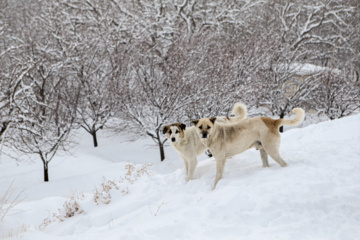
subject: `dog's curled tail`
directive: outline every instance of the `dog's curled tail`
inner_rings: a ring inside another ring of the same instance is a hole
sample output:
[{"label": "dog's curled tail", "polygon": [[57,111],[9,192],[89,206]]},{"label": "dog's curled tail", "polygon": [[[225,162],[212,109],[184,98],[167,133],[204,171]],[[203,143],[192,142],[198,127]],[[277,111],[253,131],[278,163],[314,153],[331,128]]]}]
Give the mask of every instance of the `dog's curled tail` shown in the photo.
[{"label": "dog's curled tail", "polygon": [[301,108],[295,108],[291,111],[294,112],[296,114],[295,118],[291,119],[279,119],[279,126],[286,125],[297,125],[301,124],[304,120],[305,116],[305,111]]},{"label": "dog's curled tail", "polygon": [[[234,104],[232,111],[231,116],[233,116],[240,120],[246,119],[247,117],[247,108],[243,103],[239,102],[238,102]],[[237,115],[237,116],[234,115],[238,114]]]}]

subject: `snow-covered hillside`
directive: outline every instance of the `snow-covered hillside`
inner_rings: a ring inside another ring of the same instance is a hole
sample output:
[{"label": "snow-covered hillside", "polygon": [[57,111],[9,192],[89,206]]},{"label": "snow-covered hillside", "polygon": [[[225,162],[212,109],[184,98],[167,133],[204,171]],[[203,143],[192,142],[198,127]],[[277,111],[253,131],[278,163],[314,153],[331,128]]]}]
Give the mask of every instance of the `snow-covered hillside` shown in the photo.
[{"label": "snow-covered hillside", "polygon": [[[215,164],[214,159],[201,158],[193,181],[185,183],[183,164],[177,153],[170,147],[166,147],[166,160],[160,164],[158,149],[150,146],[151,142],[145,139],[131,143],[122,142],[121,137],[100,137],[98,149],[92,148],[91,136],[84,133],[81,137],[81,143],[73,152],[72,156],[57,157],[50,164],[50,182],[43,183],[42,165],[40,161],[17,164],[12,160],[3,157],[0,167],[0,197],[12,181],[14,193],[23,189],[24,200],[15,207],[0,224],[0,236],[9,239],[81,239],[85,240],[112,239],[247,239],[277,239],[338,239],[345,240],[360,239],[360,115],[313,125],[300,129],[292,129],[282,134],[282,143],[280,152],[289,165],[283,169],[270,158],[270,168],[263,169],[259,154],[256,150],[251,150],[227,160],[223,178],[218,184],[215,190],[211,190],[215,174]],[[111,202],[96,204],[94,200],[95,188],[99,189],[104,177],[116,183],[119,189],[110,189],[110,195],[101,195],[105,199]],[[67,218],[62,217],[62,222],[53,217],[53,213],[59,216],[64,212],[63,203],[72,202],[70,197],[74,195],[80,209],[74,216]],[[149,162],[153,166],[143,166]]]}]

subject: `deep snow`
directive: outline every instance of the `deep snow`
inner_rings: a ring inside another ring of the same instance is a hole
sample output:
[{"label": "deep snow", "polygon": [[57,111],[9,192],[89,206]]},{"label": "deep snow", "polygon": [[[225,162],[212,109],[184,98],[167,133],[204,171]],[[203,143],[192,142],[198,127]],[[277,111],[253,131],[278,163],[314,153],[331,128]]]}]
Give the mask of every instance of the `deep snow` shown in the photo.
[{"label": "deep snow", "polygon": [[[141,140],[131,143],[124,142],[122,137],[99,136],[99,148],[92,148],[91,136],[84,133],[80,135],[80,145],[72,151],[73,155],[57,157],[49,164],[50,182],[43,183],[42,166],[41,161],[17,163],[3,156],[0,166],[0,197],[12,181],[14,192],[24,189],[23,199],[0,224],[0,237],[11,236],[7,239],[87,239],[268,239],[360,239],[360,114],[338,120],[325,122],[287,131],[282,134],[281,154],[289,166],[283,169],[269,157],[270,168],[263,168],[259,154],[256,150],[250,150],[228,160],[225,167],[224,176],[219,182],[215,191],[211,190],[215,175],[215,163],[213,158],[207,159],[205,155],[201,157],[194,179],[186,184],[182,160],[169,145],[166,149],[166,160],[160,164],[158,149],[150,146],[152,140]],[[93,199],[94,189],[99,187],[104,177],[109,180],[118,179],[126,175],[128,162],[133,163],[138,170],[143,164],[152,163],[147,169],[149,173],[138,177],[133,174],[136,179],[132,184],[126,181],[121,184],[120,190],[111,189],[111,203],[96,205]],[[61,222],[53,222],[43,229],[42,224],[44,220],[63,207],[64,202],[68,200],[75,192],[83,197],[77,200],[83,212]]]}]

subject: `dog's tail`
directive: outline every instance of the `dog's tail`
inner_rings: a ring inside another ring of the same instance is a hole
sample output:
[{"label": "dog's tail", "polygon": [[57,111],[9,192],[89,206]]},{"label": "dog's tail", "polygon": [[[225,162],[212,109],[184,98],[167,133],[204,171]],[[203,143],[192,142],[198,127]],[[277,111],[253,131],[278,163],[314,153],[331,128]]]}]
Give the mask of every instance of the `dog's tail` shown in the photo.
[{"label": "dog's tail", "polygon": [[278,119],[277,123],[278,127],[285,125],[298,125],[302,123],[305,117],[305,111],[301,108],[295,108],[291,111],[294,112],[296,114],[295,118],[291,119]]},{"label": "dog's tail", "polygon": [[236,118],[238,120],[242,120],[247,118],[247,107],[243,104],[244,103],[238,102],[234,104],[232,111],[231,116]]}]

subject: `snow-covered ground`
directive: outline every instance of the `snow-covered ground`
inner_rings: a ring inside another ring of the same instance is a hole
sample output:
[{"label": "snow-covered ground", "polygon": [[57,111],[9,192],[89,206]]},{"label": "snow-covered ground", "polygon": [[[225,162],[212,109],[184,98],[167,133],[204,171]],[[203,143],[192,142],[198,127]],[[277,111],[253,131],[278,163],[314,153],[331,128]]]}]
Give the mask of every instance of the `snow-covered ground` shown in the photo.
[{"label": "snow-covered ground", "polygon": [[[152,140],[141,140],[131,143],[124,142],[122,136],[112,137],[100,136],[98,149],[93,148],[91,136],[85,133],[80,136],[80,145],[72,151],[74,155],[58,157],[49,164],[50,182],[44,184],[41,161],[17,163],[3,156],[0,166],[0,198],[13,180],[13,193],[23,190],[24,199],[12,210],[0,224],[0,238],[13,239],[82,239],[86,240],[111,239],[247,239],[292,239],[337,239],[346,240],[360,239],[360,114],[338,120],[325,122],[287,131],[282,134],[282,143],[280,152],[289,165],[283,169],[270,158],[270,168],[262,168],[259,153],[255,150],[251,150],[227,160],[223,178],[218,184],[215,190],[211,190],[215,174],[215,161],[201,156],[194,180],[186,183],[184,179],[184,170],[182,161],[176,152],[170,147],[166,147],[166,160],[160,164],[158,149],[150,146]],[[104,199],[111,202],[96,204],[94,200],[95,188],[99,189],[104,177],[116,183],[119,190],[113,188],[108,195],[103,195]],[[70,218],[63,218],[64,203],[74,203],[73,196],[79,205],[79,211]],[[132,172],[131,181],[126,180],[128,171]],[[57,220],[53,215],[60,217],[63,221]],[[152,163],[147,167],[142,164]]]}]

